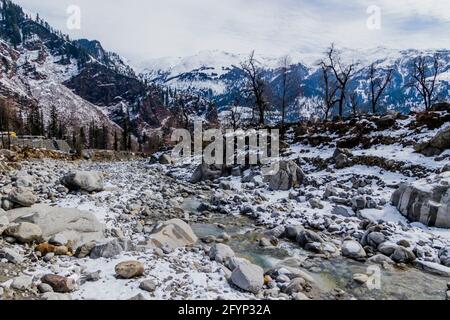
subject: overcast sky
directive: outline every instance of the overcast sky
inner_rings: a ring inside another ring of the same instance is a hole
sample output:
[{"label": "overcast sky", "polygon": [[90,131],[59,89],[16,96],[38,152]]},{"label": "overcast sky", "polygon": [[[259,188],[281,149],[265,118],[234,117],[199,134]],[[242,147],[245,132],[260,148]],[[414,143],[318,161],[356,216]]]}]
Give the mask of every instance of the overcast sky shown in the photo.
[{"label": "overcast sky", "polygon": [[[397,48],[450,48],[450,0],[444,0],[56,0],[16,0],[27,12],[34,13],[39,12],[48,22],[74,38],[86,38],[100,40],[106,49],[117,52],[134,61],[167,56],[187,56],[202,50],[216,49],[245,54],[254,48],[259,54],[274,55],[296,52],[320,52],[331,42],[336,42],[340,47],[363,48],[382,46]],[[81,10],[81,29],[70,31],[67,27],[67,8],[71,5],[78,5]],[[369,16],[367,10],[370,5],[377,5],[381,10],[381,30],[369,30],[367,23]]]}]

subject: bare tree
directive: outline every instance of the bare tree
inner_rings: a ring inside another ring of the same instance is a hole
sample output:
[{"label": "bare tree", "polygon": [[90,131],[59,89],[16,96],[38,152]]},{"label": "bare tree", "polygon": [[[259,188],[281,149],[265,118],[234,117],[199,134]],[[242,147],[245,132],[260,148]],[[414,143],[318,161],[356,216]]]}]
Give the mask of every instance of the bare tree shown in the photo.
[{"label": "bare tree", "polygon": [[350,94],[350,99],[349,104],[352,111],[353,117],[356,117],[358,114],[359,104],[358,97],[358,93],[356,92],[354,92]]},{"label": "bare tree", "polygon": [[333,78],[331,72],[331,68],[327,65],[325,61],[321,61],[320,64],[322,71],[324,90],[323,94],[324,108],[324,117],[326,122],[329,117],[330,112],[338,101],[337,96],[337,92],[339,88],[337,82]]},{"label": "bare tree", "polygon": [[235,132],[240,126],[241,122],[242,114],[240,110],[240,103],[239,98],[236,98],[232,107],[230,108],[228,116],[228,121],[229,123]]},{"label": "bare tree", "polygon": [[289,56],[285,56],[281,58],[281,66],[280,70],[281,74],[281,98],[280,96],[281,104],[281,129],[282,135],[284,132],[285,122],[286,108],[287,101],[286,100],[288,83],[289,80],[288,77],[289,68],[291,64],[291,61]]},{"label": "bare tree", "polygon": [[430,68],[427,57],[420,56],[415,59],[413,63],[413,75],[414,80],[413,85],[422,97],[424,101],[426,110],[430,109],[435,99],[433,99],[434,95],[437,76],[440,70],[439,56],[437,54],[432,57],[433,66]]},{"label": "bare tree", "polygon": [[386,88],[392,80],[393,73],[393,69],[389,69],[384,76],[379,75],[379,72],[377,72],[377,67],[375,63],[373,63],[370,65],[368,78],[370,82],[370,91],[369,95],[373,115],[377,113],[377,106]]},{"label": "bare tree", "polygon": [[333,43],[329,48],[326,53],[326,57],[327,61],[326,66],[331,69],[338,84],[339,96],[338,102],[339,108],[339,115],[342,119],[344,112],[344,104],[346,96],[346,91],[347,85],[349,81],[354,74],[357,65],[356,63],[352,63],[348,65],[344,65],[341,61],[339,54],[335,48]]},{"label": "bare tree", "polygon": [[254,106],[258,109],[259,119],[259,124],[264,126],[265,122],[265,113],[267,109],[269,104],[265,96],[266,84],[264,80],[262,75],[261,68],[258,67],[258,63],[255,58],[255,53],[256,52],[252,51],[247,61],[241,63],[241,67],[245,74],[247,79],[246,88],[247,94],[253,98],[254,102]]}]

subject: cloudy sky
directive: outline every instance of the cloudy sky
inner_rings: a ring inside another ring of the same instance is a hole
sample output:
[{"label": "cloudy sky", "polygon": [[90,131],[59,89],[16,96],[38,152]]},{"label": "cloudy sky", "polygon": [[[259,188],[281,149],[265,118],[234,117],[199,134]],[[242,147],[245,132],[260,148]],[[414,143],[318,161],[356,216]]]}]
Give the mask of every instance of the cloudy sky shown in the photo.
[{"label": "cloudy sky", "polygon": [[[14,0],[31,13],[37,12],[51,24],[75,38],[87,38],[100,40],[108,50],[115,51],[135,61],[167,56],[187,56],[202,50],[216,49],[239,53],[246,53],[253,49],[262,54],[271,55],[278,55],[295,52],[321,52],[330,42],[336,42],[340,47],[363,48],[382,46],[397,48],[450,48],[450,0],[225,0],[23,0]],[[67,29],[67,10],[70,5],[78,5],[81,11],[81,28],[73,30]],[[376,5],[380,9],[381,29],[368,29],[367,20],[378,22],[376,11],[367,12],[369,7]]]}]

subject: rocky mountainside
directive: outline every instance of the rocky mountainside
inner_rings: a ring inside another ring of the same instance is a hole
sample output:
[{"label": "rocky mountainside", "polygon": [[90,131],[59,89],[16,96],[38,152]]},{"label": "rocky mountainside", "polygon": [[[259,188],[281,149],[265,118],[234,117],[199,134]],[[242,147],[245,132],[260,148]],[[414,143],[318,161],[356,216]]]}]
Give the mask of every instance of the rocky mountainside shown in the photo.
[{"label": "rocky mountainside", "polygon": [[[358,103],[368,110],[369,70],[371,64],[376,63],[379,68],[385,72],[389,69],[393,69],[393,78],[382,99],[382,104],[385,109],[395,110],[405,112],[422,108],[422,99],[409,85],[412,81],[412,64],[415,58],[419,56],[431,57],[435,54],[439,54],[440,58],[441,68],[438,78],[438,91],[436,96],[438,100],[448,100],[449,96],[448,88],[450,83],[450,50],[395,50],[384,48],[357,50],[348,49],[342,50],[342,61],[345,63],[358,62],[358,68],[348,87],[349,92],[358,92]],[[216,98],[219,107],[225,107],[231,105],[237,90],[243,80],[244,74],[240,68],[240,63],[246,60],[247,56],[218,51],[204,51],[191,57],[157,59],[140,63],[141,76],[149,81],[179,89],[196,89],[203,93]],[[322,57],[318,55],[314,56],[297,54],[292,60],[291,69],[296,75],[302,98],[290,101],[292,121],[301,116],[308,116],[313,112],[308,110],[314,104],[316,99],[322,97],[323,84],[321,71],[316,64]],[[276,93],[279,88],[280,77],[279,75],[281,58],[258,56],[257,59],[272,92]]]},{"label": "rocky mountainside", "polygon": [[72,41],[69,37],[54,29],[46,22],[38,17],[34,18],[27,16],[20,7],[9,1],[3,1],[0,10],[0,99],[9,101],[25,121],[30,110],[38,108],[41,112],[44,123],[49,123],[52,109],[56,109],[63,126],[70,132],[77,132],[82,127],[88,127],[90,123],[95,123],[97,127],[107,126],[111,135],[115,132],[120,134],[125,126],[139,138],[147,128],[159,127],[168,114],[160,101],[159,89],[154,86],[148,86],[135,75],[134,71],[119,55],[106,51],[98,41],[91,41],[84,39]]}]

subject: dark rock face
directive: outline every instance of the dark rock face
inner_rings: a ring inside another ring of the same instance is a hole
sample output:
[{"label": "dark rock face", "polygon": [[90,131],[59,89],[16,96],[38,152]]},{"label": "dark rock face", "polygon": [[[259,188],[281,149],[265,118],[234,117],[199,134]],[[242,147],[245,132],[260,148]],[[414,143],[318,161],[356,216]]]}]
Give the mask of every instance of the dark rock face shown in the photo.
[{"label": "dark rock face", "polygon": [[391,200],[393,205],[406,217],[411,221],[420,222],[426,225],[434,227],[450,228],[450,172],[446,172],[439,175],[437,175],[417,181],[411,184],[403,184],[393,195]]},{"label": "dark rock face", "polygon": [[122,75],[102,65],[96,64],[88,64],[78,75],[69,80],[64,83],[67,87],[74,90],[80,96],[93,104],[106,106],[112,104],[117,97],[127,101],[135,101],[145,90],[145,86],[137,79]]}]

